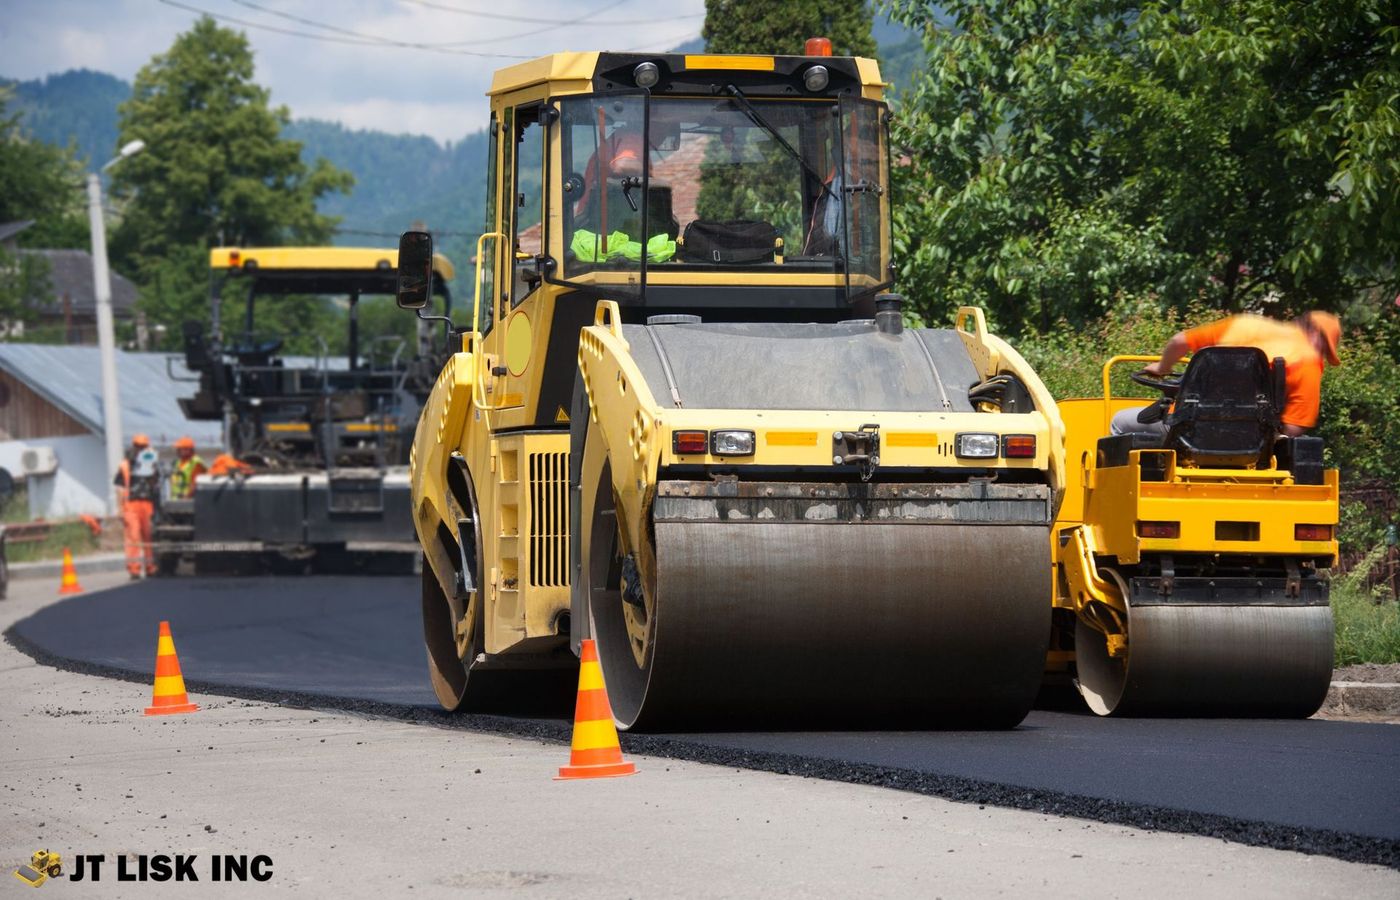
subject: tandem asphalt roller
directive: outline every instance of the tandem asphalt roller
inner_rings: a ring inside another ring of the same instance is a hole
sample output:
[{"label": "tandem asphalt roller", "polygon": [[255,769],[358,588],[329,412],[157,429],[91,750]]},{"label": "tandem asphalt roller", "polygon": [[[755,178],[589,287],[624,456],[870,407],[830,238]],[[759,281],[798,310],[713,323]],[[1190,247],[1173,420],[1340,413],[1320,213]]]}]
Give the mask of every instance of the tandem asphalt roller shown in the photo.
[{"label": "tandem asphalt roller", "polygon": [[[625,728],[900,725],[1013,727],[1029,710],[1040,686],[1051,628],[1051,524],[1064,489],[1062,420],[1043,384],[1015,351],[988,331],[980,310],[963,308],[953,329],[907,328],[891,281],[888,114],[874,61],[822,55],[819,41],[803,57],[568,53],[501,69],[492,84],[487,231],[478,241],[474,318],[464,329],[444,320],[451,351],[421,415],[411,457],[412,511],[423,552],[423,623],[433,686],[444,708],[470,708],[526,688],[528,671],[573,665],[580,639],[595,637],[618,724]],[[423,310],[433,285],[431,236],[410,231],[399,245],[399,305]]]},{"label": "tandem asphalt roller", "polygon": [[1090,708],[1102,715],[1308,717],[1323,704],[1332,675],[1334,632],[1326,575],[1337,557],[1338,471],[1324,467],[1321,437],[1282,437],[1283,366],[1252,347],[1213,347],[1197,352],[1182,376],[1159,381],[1137,372],[1132,379],[1163,391],[1163,399],[1149,407],[1148,418],[1162,422],[1161,434],[1107,435],[1112,414],[1136,403],[1112,396],[1112,370],[1121,364],[1155,361],[1156,357],[1116,356],[1103,366],[1103,397],[1059,401],[1066,428],[1068,489],[1055,526],[1055,632],[1047,667],[1051,678],[1074,672],[1075,683]]}]

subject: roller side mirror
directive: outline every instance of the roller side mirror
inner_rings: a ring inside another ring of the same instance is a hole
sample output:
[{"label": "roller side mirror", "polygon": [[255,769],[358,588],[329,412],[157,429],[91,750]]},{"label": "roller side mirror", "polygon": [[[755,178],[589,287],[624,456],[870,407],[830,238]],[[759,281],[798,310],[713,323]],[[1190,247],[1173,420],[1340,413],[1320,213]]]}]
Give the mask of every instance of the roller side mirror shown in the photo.
[{"label": "roller side mirror", "polygon": [[409,231],[401,234],[398,258],[396,301],[399,308],[421,310],[428,306],[433,286],[433,242],[430,233],[419,231]]}]

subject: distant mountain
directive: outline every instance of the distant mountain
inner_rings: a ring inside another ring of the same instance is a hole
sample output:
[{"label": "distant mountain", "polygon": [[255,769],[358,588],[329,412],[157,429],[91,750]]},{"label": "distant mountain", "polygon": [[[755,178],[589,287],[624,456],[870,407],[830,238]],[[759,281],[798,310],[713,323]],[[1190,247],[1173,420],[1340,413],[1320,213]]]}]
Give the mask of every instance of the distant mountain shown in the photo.
[{"label": "distant mountain", "polygon": [[0,83],[13,87],[15,91],[10,112],[20,111],[25,128],[37,138],[48,143],[63,145],[74,142],[78,157],[90,167],[102,164],[116,154],[117,126],[117,106],[130,96],[131,86],[115,76],[85,69],[80,69],[49,76],[41,80],[15,82],[0,78]]},{"label": "distant mountain", "polygon": [[[479,233],[483,219],[486,135],[483,130],[445,146],[428,137],[349,129],[337,123],[308,119],[291,122],[285,136],[303,143],[303,157],[310,163],[320,156],[355,175],[356,183],[351,195],[333,195],[322,199],[321,211],[341,217],[342,230],[335,242],[342,245],[396,245],[397,235],[418,221],[443,234],[442,248],[462,267],[469,256],[467,235]],[[86,70],[73,70],[38,80],[16,82],[0,79],[15,90],[11,108],[21,114],[23,127],[38,139],[63,146],[71,141],[88,168],[101,164],[115,154],[118,137],[117,106],[130,97],[131,84],[108,74]]]}]

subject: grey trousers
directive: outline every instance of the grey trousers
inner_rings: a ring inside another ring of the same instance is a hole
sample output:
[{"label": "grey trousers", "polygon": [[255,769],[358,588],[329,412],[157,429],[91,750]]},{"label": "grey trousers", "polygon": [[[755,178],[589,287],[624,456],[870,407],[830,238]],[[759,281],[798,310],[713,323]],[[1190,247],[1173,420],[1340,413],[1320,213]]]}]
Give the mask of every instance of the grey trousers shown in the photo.
[{"label": "grey trousers", "polygon": [[1143,407],[1132,407],[1121,410],[1113,416],[1111,423],[1111,435],[1119,435],[1130,433],[1141,433],[1165,436],[1166,432],[1164,422],[1142,423],[1137,420],[1138,413],[1149,407]]}]

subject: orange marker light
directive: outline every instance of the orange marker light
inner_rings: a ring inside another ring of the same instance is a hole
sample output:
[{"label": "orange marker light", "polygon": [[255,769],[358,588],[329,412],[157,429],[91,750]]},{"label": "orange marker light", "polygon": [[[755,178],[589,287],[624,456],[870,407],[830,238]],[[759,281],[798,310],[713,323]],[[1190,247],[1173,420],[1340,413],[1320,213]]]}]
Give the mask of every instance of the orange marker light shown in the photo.
[{"label": "orange marker light", "polygon": [[1178,539],[1180,535],[1180,522],[1152,521],[1139,521],[1137,524],[1139,537],[1144,538],[1169,539]]},{"label": "orange marker light", "polygon": [[1003,437],[1002,453],[1005,458],[1033,458],[1036,454],[1036,439],[1034,435],[1007,435]]},{"label": "orange marker light", "polygon": [[831,57],[833,52],[832,44],[829,38],[821,37],[815,37],[806,39],[804,50],[804,55],[809,56],[818,56]]},{"label": "orange marker light", "polygon": [[673,450],[678,455],[706,454],[708,450],[709,435],[707,431],[675,431],[673,435]]},{"label": "orange marker light", "polygon": [[1332,526],[1323,524],[1295,524],[1295,540],[1302,541],[1328,541],[1332,539]]}]

